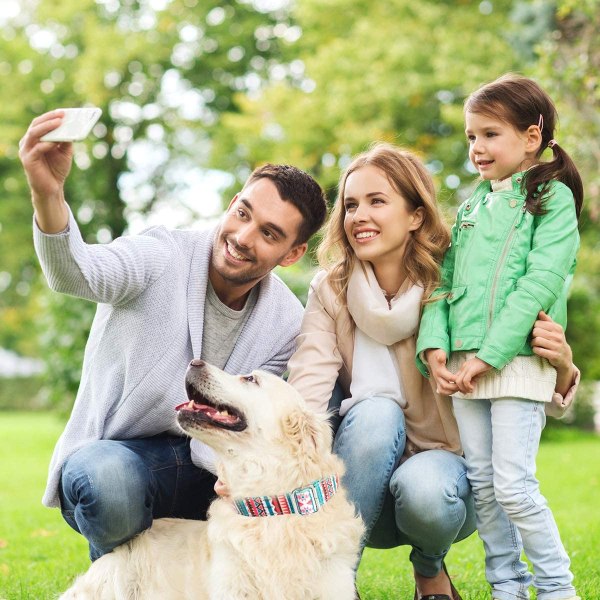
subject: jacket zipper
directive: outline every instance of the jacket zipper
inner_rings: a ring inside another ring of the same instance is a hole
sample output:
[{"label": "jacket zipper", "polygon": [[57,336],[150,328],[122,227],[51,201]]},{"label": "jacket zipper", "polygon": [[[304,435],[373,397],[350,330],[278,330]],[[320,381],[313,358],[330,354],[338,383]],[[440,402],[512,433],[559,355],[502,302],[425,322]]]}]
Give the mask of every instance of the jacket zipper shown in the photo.
[{"label": "jacket zipper", "polygon": [[[457,246],[460,248],[462,246],[462,242],[463,234],[465,230],[474,228],[474,222],[465,221],[461,223],[459,229],[459,233],[457,242]],[[466,256],[465,248],[462,248],[461,254],[461,258],[459,266],[461,270],[465,260]],[[462,272],[458,269],[457,270],[458,272]]]},{"label": "jacket zipper", "polygon": [[495,302],[496,289],[499,277],[499,274],[503,267],[512,241],[525,210],[525,205],[517,214],[514,218],[509,236],[507,238],[495,271],[490,294],[491,297],[490,302],[490,306],[488,316],[488,330],[491,325],[493,318],[493,314]]}]

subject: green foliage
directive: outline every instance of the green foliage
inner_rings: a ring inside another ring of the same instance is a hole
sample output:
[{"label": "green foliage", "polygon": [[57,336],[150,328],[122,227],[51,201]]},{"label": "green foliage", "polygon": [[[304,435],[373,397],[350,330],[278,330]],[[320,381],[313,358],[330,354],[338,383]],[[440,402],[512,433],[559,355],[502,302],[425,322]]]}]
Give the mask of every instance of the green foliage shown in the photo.
[{"label": "green foliage", "polygon": [[47,405],[52,406],[64,415],[69,413],[79,386],[84,350],[96,305],[87,301],[56,293],[49,290],[43,294],[39,323],[40,329],[39,339],[45,362],[46,371],[45,375],[46,385],[42,391],[43,402]]},{"label": "green foliage", "polygon": [[[600,337],[600,288],[597,275],[600,271],[587,270],[584,261],[580,261],[579,276],[568,303],[569,317],[568,336],[574,351],[574,359],[584,374],[586,379],[595,380],[600,380],[600,362],[598,354],[598,341]],[[597,259],[591,262],[597,264]]]},{"label": "green foliage", "polygon": [[297,5],[295,16],[304,33],[298,44],[294,65],[298,78],[274,83],[260,95],[240,99],[241,113],[225,115],[215,138],[214,163],[232,171],[245,163],[249,169],[262,162],[277,160],[291,162],[312,171],[332,194],[340,171],[352,155],[363,150],[372,140],[386,140],[409,146],[424,156],[443,182],[449,174],[459,178],[450,181],[454,190],[464,177],[469,182],[473,177],[463,169],[466,158],[461,105],[466,93],[495,74],[517,67],[517,59],[508,42],[510,1],[495,2],[490,13],[480,3],[411,2],[400,0],[382,3],[369,3],[362,0],[305,0]]},{"label": "green foliage", "polygon": [[8,409],[15,410],[36,410],[42,408],[48,408],[44,404],[42,396],[40,392],[43,384],[43,378],[39,377],[15,377],[13,378],[4,378],[0,379],[0,412]]},{"label": "green foliage", "polygon": [[[468,91],[510,69],[536,76],[556,101],[561,119],[560,141],[573,155],[586,185],[586,208],[581,220],[582,248],[570,306],[569,337],[585,378],[600,378],[600,294],[598,250],[600,207],[600,96],[597,69],[600,59],[598,0],[451,2],[392,0],[378,4],[361,0],[307,0],[272,10],[260,9],[253,2],[180,0],[162,1],[39,0],[33,4],[8,0],[20,9],[18,16],[0,16],[0,98],[3,108],[0,143],[0,346],[47,358],[49,397],[66,406],[72,398],[93,307],[71,300],[50,300],[32,250],[29,193],[17,158],[18,142],[32,118],[54,107],[93,104],[103,108],[103,117],[89,140],[76,144],[76,164],[67,182],[67,198],[88,242],[105,241],[121,234],[137,217],[163,205],[182,214],[181,222],[197,220],[203,211],[201,192],[189,194],[190,176],[214,168],[232,174],[232,184],[223,194],[229,199],[255,165],[268,161],[293,163],[314,173],[333,201],[339,173],[353,156],[375,140],[389,140],[418,151],[434,175],[442,202],[451,214],[475,177],[469,168],[463,130],[462,102]],[[280,272],[302,299],[314,265],[306,259],[299,266]]]},{"label": "green foliage", "polygon": [[202,209],[197,200],[191,208],[182,198],[188,174],[206,166],[209,141],[223,111],[237,111],[236,94],[257,85],[267,77],[273,61],[294,38],[286,10],[257,10],[251,2],[176,0],[170,2],[70,0],[21,3],[11,0],[9,15],[16,6],[18,14],[0,17],[0,103],[3,107],[0,142],[0,185],[3,191],[0,206],[0,345],[27,354],[47,357],[49,397],[65,407],[70,401],[80,368],[83,345],[89,325],[90,308],[69,299],[63,307],[49,300],[49,312],[39,319],[47,293],[39,283],[37,263],[31,241],[31,212],[28,189],[18,159],[18,141],[34,117],[53,108],[93,104],[104,112],[90,139],[75,145],[75,165],[66,184],[66,196],[88,242],[107,241],[123,233],[131,216],[149,211],[158,199],[197,218]]},{"label": "green foliage", "polygon": [[585,379],[600,380],[600,350],[598,342],[600,338],[600,256],[598,252],[600,248],[600,89],[598,83],[598,66],[600,62],[600,12],[597,0],[578,2],[562,0],[558,2],[543,2],[556,10],[555,26],[551,34],[541,39],[536,47],[537,60],[534,73],[548,90],[556,103],[560,118],[560,129],[556,137],[573,158],[582,176],[585,191],[584,210],[580,219],[582,245],[578,257],[578,265],[569,306],[569,339],[572,343],[575,361],[581,368]]}]

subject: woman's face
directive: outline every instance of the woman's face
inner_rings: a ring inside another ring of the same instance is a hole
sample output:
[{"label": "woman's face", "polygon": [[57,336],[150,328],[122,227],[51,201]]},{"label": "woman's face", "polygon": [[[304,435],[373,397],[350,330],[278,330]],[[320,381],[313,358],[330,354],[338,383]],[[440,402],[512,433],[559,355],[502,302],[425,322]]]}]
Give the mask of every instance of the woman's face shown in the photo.
[{"label": "woman's face", "polygon": [[348,241],[358,258],[372,263],[375,268],[377,265],[395,261],[397,265],[402,261],[406,245],[411,231],[418,229],[422,222],[422,208],[411,212],[407,202],[391,185],[384,173],[375,166],[367,165],[351,173],[346,180],[343,200],[345,213],[344,220],[344,228]]}]

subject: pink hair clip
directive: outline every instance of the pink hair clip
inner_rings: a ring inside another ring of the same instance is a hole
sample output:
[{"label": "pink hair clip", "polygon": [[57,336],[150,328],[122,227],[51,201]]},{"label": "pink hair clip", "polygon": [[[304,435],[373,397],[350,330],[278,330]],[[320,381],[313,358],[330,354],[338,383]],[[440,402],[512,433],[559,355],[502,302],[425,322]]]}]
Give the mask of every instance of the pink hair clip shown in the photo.
[{"label": "pink hair clip", "polygon": [[551,148],[555,148],[553,147],[559,143],[554,139],[552,139],[548,142],[547,147]]},{"label": "pink hair clip", "polygon": [[538,123],[538,127],[540,130],[541,131],[543,130],[544,122],[543,116],[540,112]]}]

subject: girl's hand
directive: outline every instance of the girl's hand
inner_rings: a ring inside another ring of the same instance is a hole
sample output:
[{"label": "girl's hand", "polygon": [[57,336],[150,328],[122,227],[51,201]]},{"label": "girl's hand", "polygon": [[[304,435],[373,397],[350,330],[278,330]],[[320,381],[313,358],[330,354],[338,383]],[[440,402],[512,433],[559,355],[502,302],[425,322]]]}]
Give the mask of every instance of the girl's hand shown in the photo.
[{"label": "girl's hand", "polygon": [[493,367],[475,356],[464,363],[456,375],[456,384],[459,390],[464,394],[473,392],[476,378],[486,372],[490,371]]},{"label": "girl's hand", "polygon": [[455,382],[455,375],[446,368],[446,353],[441,349],[429,349],[424,352],[431,377],[435,380],[437,387],[437,392],[441,394],[450,395],[456,392],[458,388]]}]

